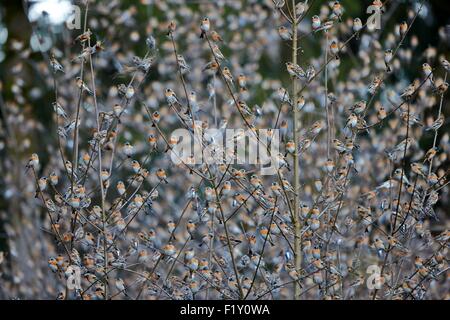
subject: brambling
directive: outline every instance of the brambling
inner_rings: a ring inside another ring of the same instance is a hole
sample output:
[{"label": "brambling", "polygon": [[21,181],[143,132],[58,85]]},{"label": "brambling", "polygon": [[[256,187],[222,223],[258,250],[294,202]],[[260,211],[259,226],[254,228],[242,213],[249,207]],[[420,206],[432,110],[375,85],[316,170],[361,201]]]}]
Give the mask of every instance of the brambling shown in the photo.
[{"label": "brambling", "polygon": [[443,82],[440,84],[435,88],[433,88],[433,90],[436,94],[441,95],[442,95],[448,90],[449,84],[450,83],[444,82]]},{"label": "brambling", "polygon": [[288,140],[290,141],[286,142],[285,149],[286,147],[286,152],[292,154],[295,152],[295,144],[293,140]]},{"label": "brambling", "polygon": [[445,243],[449,241],[450,239],[450,230],[446,229],[448,230],[444,230],[442,233],[435,237],[435,241],[439,242],[440,243]]},{"label": "brambling", "polygon": [[410,100],[414,93],[415,93],[416,89],[416,83],[414,82],[404,89],[400,96],[402,98],[406,101]]},{"label": "brambling", "polygon": [[75,38],[73,42],[80,42],[81,44],[89,40],[92,34],[92,33],[89,28],[88,30],[87,28],[86,32],[83,33],[79,35]]},{"label": "brambling", "polygon": [[169,243],[164,246],[163,246],[162,250],[165,255],[171,257],[175,255],[176,253],[176,249],[172,242],[169,242]]},{"label": "brambling", "polygon": [[332,6],[332,10],[333,14],[337,17],[340,22],[344,9],[340,2],[339,1],[335,1]]},{"label": "brambling", "polygon": [[54,75],[55,74],[59,71],[64,73],[64,69],[62,65],[58,62],[54,55],[55,54],[51,54],[50,59],[50,63],[53,70]]},{"label": "brambling", "polygon": [[398,27],[398,31],[401,38],[403,38],[405,35],[408,29],[408,25],[406,21],[402,21]]},{"label": "brambling", "polygon": [[284,88],[280,87],[277,91],[278,95],[279,98],[282,103],[286,103],[291,104],[291,101],[289,96],[289,92]]},{"label": "brambling", "polygon": [[365,100],[361,100],[353,105],[350,109],[350,111],[358,115],[364,113],[365,109],[366,111],[367,104]]},{"label": "brambling", "polygon": [[334,40],[330,43],[329,50],[330,48],[330,53],[334,56],[335,56],[336,59],[338,59],[338,54],[340,49],[339,48],[338,42],[335,40]]},{"label": "brambling", "polygon": [[427,63],[423,63],[422,68],[423,71],[426,78],[430,78],[431,82],[433,82],[433,74],[432,76],[433,72],[432,67]]},{"label": "brambling", "polygon": [[57,116],[61,117],[65,119],[67,119],[67,115],[63,107],[57,102],[53,102],[52,105],[54,111],[57,115]]},{"label": "brambling", "polygon": [[176,29],[177,26],[176,22],[172,20],[168,25],[168,31],[167,35],[169,36],[169,35],[173,34],[173,33]]},{"label": "brambling", "polygon": [[169,234],[172,234],[174,231],[176,227],[176,224],[171,220],[169,220],[169,221],[166,226],[167,226],[167,231],[168,229]]},{"label": "brambling", "polygon": [[240,88],[245,89],[246,87],[247,81],[247,77],[243,74],[239,74],[238,79],[238,84]]},{"label": "brambling", "polygon": [[425,169],[424,170],[424,165],[419,163],[411,163],[411,168],[412,172],[416,173],[416,174],[421,176],[425,178],[426,178]]},{"label": "brambling", "polygon": [[378,110],[377,113],[377,118],[380,120],[382,120],[386,118],[387,117],[387,113],[384,107],[381,106]]},{"label": "brambling", "polygon": [[310,65],[306,70],[306,78],[308,82],[311,82],[316,76],[316,72],[314,66]]},{"label": "brambling", "polygon": [[225,60],[225,57],[221,51],[217,44],[213,43],[211,47],[212,47],[212,51],[215,57],[219,60]]},{"label": "brambling", "polygon": [[312,18],[311,23],[312,23],[312,27],[313,31],[317,31],[321,26],[321,21],[319,16],[318,15],[314,15]]},{"label": "brambling", "polygon": [[88,94],[93,95],[93,92],[88,88],[84,82],[80,77],[76,77],[76,84],[77,86],[82,92],[86,91]]},{"label": "brambling", "polygon": [[201,30],[200,38],[204,38],[205,35],[209,32],[210,28],[210,23],[209,18],[205,17],[204,17],[201,22],[200,28]]},{"label": "brambling", "polygon": [[222,71],[222,76],[223,74],[224,79],[232,85],[233,85],[233,77],[231,73],[231,72],[228,67],[224,67]]},{"label": "brambling", "polygon": [[211,31],[210,35],[212,40],[213,41],[217,43],[218,42],[223,42],[223,40],[221,36],[215,31],[213,31],[215,30]]},{"label": "brambling", "polygon": [[356,39],[359,39],[360,35],[360,31],[362,30],[363,26],[361,19],[358,17],[353,19],[353,31],[354,31],[356,35]]},{"label": "brambling", "polygon": [[282,40],[286,41],[291,40],[292,40],[292,35],[290,31],[285,27],[284,26],[280,26],[279,28],[278,26],[278,33]]},{"label": "brambling", "polygon": [[296,78],[300,79],[306,77],[306,74],[304,70],[298,65],[291,62],[287,62],[286,64],[286,68],[290,76]]},{"label": "brambling", "polygon": [[189,259],[187,263],[187,267],[193,272],[197,271],[199,264],[199,260],[194,257],[190,259]]},{"label": "brambling", "polygon": [[204,71],[211,75],[212,75],[216,74],[219,69],[219,65],[215,60],[210,62],[209,62],[203,67],[202,71]]},{"label": "brambling", "polygon": [[243,101],[241,100],[239,100],[237,106],[237,107],[241,113],[245,116],[253,116],[253,113],[249,106]]},{"label": "brambling", "polygon": [[172,89],[168,88],[165,91],[165,96],[167,103],[171,106],[178,103],[179,104],[178,98],[177,97],[175,93]]},{"label": "brambling", "polygon": [[279,186],[278,182],[273,182],[271,186],[271,192],[276,196],[281,196],[282,194],[282,189],[280,185]]},{"label": "brambling", "polygon": [[39,158],[37,154],[35,153],[33,153],[30,158],[27,164],[26,168],[33,168],[33,170],[37,171],[39,168]]},{"label": "brambling", "polygon": [[134,148],[129,142],[125,142],[124,146],[123,147],[123,152],[128,158],[132,158],[130,157],[132,156],[134,152]]},{"label": "brambling", "polygon": [[167,184],[168,183],[167,178],[167,176],[165,170],[160,168],[156,172],[156,176],[157,176],[159,180]]},{"label": "brambling", "polygon": [[221,190],[221,195],[227,197],[232,194],[232,188],[231,181],[227,180],[228,181],[225,181]]},{"label": "brambling", "polygon": [[187,63],[184,57],[180,54],[178,54],[177,57],[177,62],[179,66],[181,72],[184,74],[190,70],[190,66]]},{"label": "brambling", "polygon": [[444,59],[442,59],[441,62],[442,65],[445,70],[445,71],[450,72],[450,62],[448,60]]},{"label": "brambling", "polygon": [[156,111],[152,113],[152,123],[153,121],[152,127],[155,127],[159,122],[161,118],[160,113],[157,111]]},{"label": "brambling", "polygon": [[101,179],[103,182],[109,179],[110,175],[108,170],[104,169],[105,170],[102,170],[100,174],[101,178]]},{"label": "brambling", "polygon": [[391,68],[390,64],[392,60],[393,56],[393,52],[392,49],[386,49],[384,55],[384,60],[386,68],[386,72],[390,73],[392,71]]},{"label": "brambling", "polygon": [[442,115],[437,119],[427,128],[424,130],[428,131],[433,130],[431,131],[436,131],[444,124],[444,120],[445,120],[443,116]]}]

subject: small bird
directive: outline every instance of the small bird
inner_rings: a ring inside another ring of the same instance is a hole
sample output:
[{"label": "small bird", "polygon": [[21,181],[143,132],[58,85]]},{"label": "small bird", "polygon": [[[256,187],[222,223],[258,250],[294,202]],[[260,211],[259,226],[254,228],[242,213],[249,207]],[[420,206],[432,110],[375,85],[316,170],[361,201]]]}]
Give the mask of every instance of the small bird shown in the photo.
[{"label": "small bird", "polygon": [[132,160],[131,165],[131,167],[134,173],[136,174],[140,171],[141,167],[140,163],[136,160]]},{"label": "small bird", "polygon": [[332,10],[333,14],[337,17],[339,21],[342,21],[342,16],[344,9],[340,2],[339,1],[335,1],[332,6]]},{"label": "small bird", "polygon": [[221,190],[221,195],[227,197],[232,193],[232,187],[231,182],[227,180],[228,181],[225,181]]},{"label": "small bird", "polygon": [[152,114],[152,122],[153,122],[152,126],[155,127],[159,122],[161,118],[160,113],[158,111],[154,111]]},{"label": "small bird", "polygon": [[50,183],[52,186],[56,186],[58,183],[59,179],[58,175],[54,172],[51,172],[49,176],[49,179]]},{"label": "small bird", "polygon": [[39,169],[39,158],[37,154],[35,153],[33,153],[30,158],[26,166],[27,169],[32,168],[36,171]]},{"label": "small bird", "polygon": [[50,257],[48,261],[48,265],[52,272],[55,273],[57,272],[59,268],[58,267],[57,261],[54,257]]},{"label": "small bird", "polygon": [[359,39],[360,35],[360,31],[362,30],[363,26],[361,19],[358,17],[353,20],[353,30],[355,34],[357,40]]},{"label": "small bird", "polygon": [[433,81],[433,71],[431,66],[427,63],[423,63],[422,68],[423,71],[426,78],[429,78],[432,83]]},{"label": "small bird", "polygon": [[180,54],[178,54],[177,57],[177,62],[182,73],[184,74],[190,70],[190,66],[187,63],[184,57]]},{"label": "small bird", "polygon": [[233,85],[233,77],[231,73],[231,72],[228,67],[224,67],[222,71],[222,72],[224,79],[232,85]]},{"label": "small bird", "polygon": [[188,220],[187,225],[186,223],[186,228],[191,237],[192,239],[193,237],[193,236],[196,230],[196,225],[192,220]]},{"label": "small bird", "polygon": [[219,65],[216,61],[212,61],[208,63],[203,67],[203,71],[207,72],[212,75],[216,74],[219,69]]},{"label": "small bird", "polygon": [[176,22],[172,20],[168,25],[168,31],[167,35],[169,36],[169,35],[173,34],[173,33],[176,29],[177,26]]},{"label": "small bird", "polygon": [[296,194],[295,190],[294,189],[288,180],[284,178],[282,178],[282,182],[283,188],[284,190],[290,192],[294,194]]},{"label": "small bird", "polygon": [[402,21],[398,27],[399,34],[401,38],[403,38],[408,30],[408,25],[406,21]]},{"label": "small bird", "polygon": [[330,43],[329,50],[330,48],[330,53],[337,59],[339,58],[338,55],[340,49],[339,48],[338,42],[335,40],[334,40]]},{"label": "small bird", "polygon": [[244,116],[253,116],[253,112],[252,111],[249,107],[244,101],[240,100],[239,99],[237,106],[237,107]]},{"label": "small bird", "polygon": [[165,91],[165,95],[167,103],[171,106],[178,103],[179,105],[179,102],[174,91],[172,89],[168,88]]},{"label": "small bird", "polygon": [[284,88],[280,87],[277,91],[279,99],[280,99],[282,103],[285,103],[292,104],[289,96],[289,92]]},{"label": "small bird", "polygon": [[50,58],[50,63],[53,70],[54,75],[55,74],[59,71],[64,73],[64,69],[62,65],[58,62],[54,55],[52,54]]},{"label": "small bird", "polygon": [[369,86],[368,88],[368,92],[372,95],[374,95],[378,89],[381,85],[383,81],[379,76],[375,76],[373,80]]},{"label": "small bird", "polygon": [[130,157],[132,156],[134,152],[134,148],[129,142],[125,142],[124,146],[123,147],[123,152],[128,158],[132,158]]},{"label": "small bird", "polygon": [[441,63],[444,69],[448,72],[450,72],[450,62],[448,60],[444,59],[442,59]]},{"label": "small bird", "polygon": [[123,196],[121,195],[125,194],[126,190],[124,183],[122,181],[118,181],[116,185],[116,188],[119,194],[119,195]]},{"label": "small bird", "polygon": [[414,162],[415,163],[411,163],[411,168],[412,172],[413,172],[425,178],[426,178],[425,169],[423,164],[418,163]]},{"label": "small bird", "polygon": [[415,93],[416,89],[416,85],[414,82],[404,89],[405,90],[401,93],[400,97],[404,99],[406,101],[410,100],[413,94]]},{"label": "small bird", "polygon": [[280,185],[276,181],[272,183],[271,188],[271,192],[276,196],[281,196],[282,194],[282,189]]},{"label": "small bird", "polygon": [[115,280],[115,284],[116,288],[119,292],[123,292],[124,294],[124,295],[128,297],[128,293],[127,295],[126,290],[125,284],[123,279],[119,278]]},{"label": "small bird", "polygon": [[373,246],[377,251],[378,256],[381,258],[386,250],[385,245],[381,239],[377,237],[376,237],[374,241]]},{"label": "small bird", "polygon": [[450,239],[450,230],[448,229],[446,230],[445,230],[441,233],[435,237],[435,241],[442,243],[445,243],[449,241]]},{"label": "small bird", "polygon": [[280,36],[282,40],[287,41],[292,40],[292,35],[290,31],[285,27],[284,26],[280,26],[279,28],[278,26],[278,30],[279,36]]},{"label": "small bird", "polygon": [[146,44],[149,50],[155,50],[156,48],[156,39],[152,36],[154,35],[151,35],[146,38]]},{"label": "small bird", "polygon": [[73,42],[78,42],[83,43],[89,40],[92,34],[93,33],[89,30],[91,29],[87,29],[87,31],[79,35],[75,38]]},{"label": "small bird", "polygon": [[433,88],[433,90],[436,94],[441,95],[442,95],[448,90],[449,84],[448,82],[444,82],[440,84],[437,87]]},{"label": "small bird", "polygon": [[393,56],[393,52],[392,49],[386,49],[384,55],[384,60],[386,68],[386,72],[390,73],[392,70],[390,64],[392,60]]},{"label": "small bird", "polygon": [[167,231],[168,229],[169,234],[172,234],[174,231],[176,227],[176,224],[171,220],[169,220],[169,221],[166,226],[167,226]]},{"label": "small bird", "polygon": [[297,110],[301,111],[305,105],[306,101],[303,95],[301,95],[297,100],[296,102],[296,106]]},{"label": "small bird", "polygon": [[312,27],[313,31],[317,31],[321,26],[321,21],[319,16],[318,15],[314,15],[312,18]]},{"label": "small bird", "polygon": [[207,33],[209,32],[210,28],[210,22],[209,18],[206,17],[205,16],[201,22],[200,28],[201,30],[200,38],[204,38]]},{"label": "small bird", "polygon": [[212,41],[217,42],[223,42],[223,40],[221,36],[215,31],[214,30],[210,33]]},{"label": "small bird", "polygon": [[350,109],[350,111],[358,115],[362,114],[366,110],[367,104],[365,100],[361,100],[353,105]]},{"label": "small bird", "polygon": [[162,181],[166,183],[166,184],[168,183],[167,178],[167,176],[165,170],[160,168],[156,172],[156,174],[160,181]]},{"label": "small bird", "polygon": [[295,151],[295,144],[293,140],[288,140],[290,141],[287,141],[285,146],[287,154],[288,153],[293,154]]},{"label": "small bird", "polygon": [[217,44],[212,44],[212,51],[215,57],[219,60],[225,60],[225,57],[221,51]]},{"label": "small bird", "polygon": [[286,68],[290,76],[295,77],[299,79],[307,77],[306,76],[306,74],[302,68],[298,65],[291,62],[287,62],[286,64]]},{"label": "small bird", "polygon": [[83,92],[84,91],[88,92],[88,94],[93,95],[93,92],[88,88],[84,82],[80,77],[76,77],[76,84],[79,89]]},{"label": "small bird", "polygon": [[380,120],[382,120],[386,118],[387,117],[387,113],[384,107],[381,106],[378,110],[377,113],[377,118]]},{"label": "small bird", "polygon": [[358,123],[358,118],[356,114],[355,113],[351,113],[349,117],[347,119],[346,123],[345,128],[349,128],[352,129],[356,127]]},{"label": "small bird", "polygon": [[432,123],[433,124],[424,130],[429,131],[431,130],[434,131],[440,130],[438,129],[441,128],[444,123],[444,118],[442,115]]},{"label": "small bird", "polygon": [[438,148],[437,147],[433,147],[429,149],[426,153],[424,159],[425,159],[424,162],[426,161],[431,162],[434,157],[436,154],[438,150]]},{"label": "small bird", "polygon": [[407,185],[410,185],[410,183],[406,176],[406,174],[401,170],[403,169],[397,168],[394,172],[394,178],[399,181],[403,181],[401,182]]},{"label": "small bird", "polygon": [[240,74],[238,77],[238,84],[241,89],[246,89],[247,79],[247,78],[244,74]]},{"label": "small bird", "polygon": [[416,114],[409,112],[405,111],[400,114],[400,118],[401,118],[403,122],[408,123],[409,126],[412,126],[416,124],[416,125],[423,126],[423,125],[419,116]]},{"label": "small bird", "polygon": [[308,82],[310,82],[316,77],[316,73],[315,68],[311,65],[307,68],[306,73],[306,78]]}]

